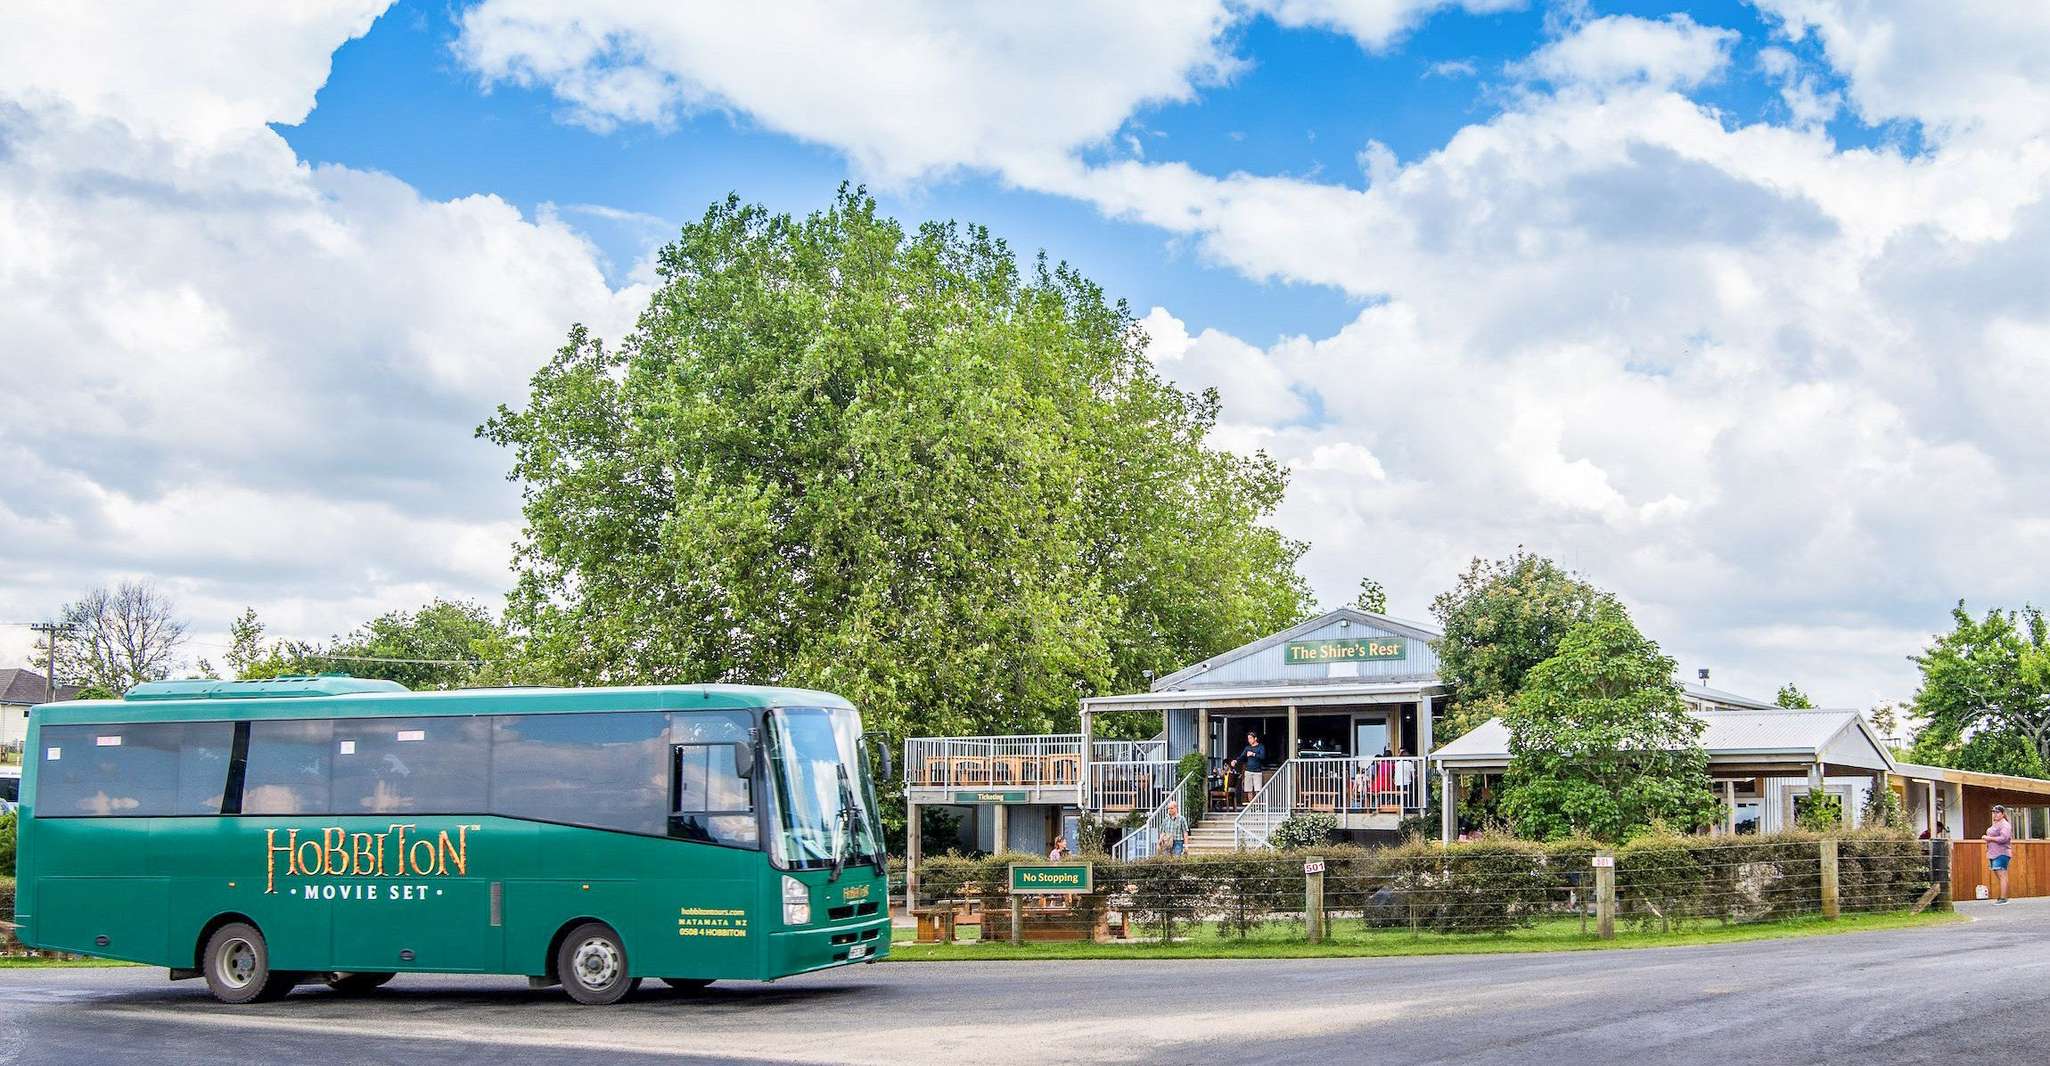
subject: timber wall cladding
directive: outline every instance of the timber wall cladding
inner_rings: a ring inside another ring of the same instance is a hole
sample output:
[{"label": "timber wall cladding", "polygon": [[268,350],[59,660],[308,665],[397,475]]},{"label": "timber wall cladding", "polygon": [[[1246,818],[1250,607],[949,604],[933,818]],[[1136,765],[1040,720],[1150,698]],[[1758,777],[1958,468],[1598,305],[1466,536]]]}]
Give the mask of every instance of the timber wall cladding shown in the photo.
[{"label": "timber wall cladding", "polygon": [[[2013,846],[2013,856],[2009,869],[2010,897],[2050,897],[2050,841],[2016,841]],[[1997,881],[1987,865],[1986,846],[1982,841],[1957,841],[1952,846],[1952,894],[1956,901],[1970,901],[1978,898],[1978,885],[1986,885],[1989,897],[1997,895]]]}]

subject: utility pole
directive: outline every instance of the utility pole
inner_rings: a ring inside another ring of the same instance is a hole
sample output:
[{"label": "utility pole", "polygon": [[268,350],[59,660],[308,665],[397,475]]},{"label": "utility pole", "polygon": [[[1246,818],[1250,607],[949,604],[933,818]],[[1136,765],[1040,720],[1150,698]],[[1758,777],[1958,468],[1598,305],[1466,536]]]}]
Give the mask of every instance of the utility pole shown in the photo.
[{"label": "utility pole", "polygon": [[55,669],[57,641],[60,634],[68,634],[73,629],[69,624],[54,622],[32,623],[29,627],[31,631],[43,634],[46,640],[47,662],[46,685],[46,702],[54,702],[56,685]]}]

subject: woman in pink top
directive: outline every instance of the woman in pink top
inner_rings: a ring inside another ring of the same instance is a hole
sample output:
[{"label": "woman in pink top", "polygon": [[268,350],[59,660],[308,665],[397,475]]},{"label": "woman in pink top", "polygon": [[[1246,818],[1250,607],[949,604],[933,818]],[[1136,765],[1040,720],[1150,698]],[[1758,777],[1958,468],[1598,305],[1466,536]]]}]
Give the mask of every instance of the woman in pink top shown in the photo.
[{"label": "woman in pink top", "polygon": [[2011,859],[2012,829],[2004,806],[1995,804],[1992,809],[1992,822],[1982,839],[1986,842],[1989,864],[1998,879],[1999,895],[1996,904],[2006,904],[2008,900],[2008,869]]}]

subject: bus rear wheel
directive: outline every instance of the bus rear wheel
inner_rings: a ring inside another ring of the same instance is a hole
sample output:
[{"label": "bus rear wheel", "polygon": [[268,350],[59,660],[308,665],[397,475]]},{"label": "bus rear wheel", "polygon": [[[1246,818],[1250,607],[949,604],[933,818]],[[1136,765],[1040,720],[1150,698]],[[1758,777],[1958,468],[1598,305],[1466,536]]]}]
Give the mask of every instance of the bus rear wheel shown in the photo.
[{"label": "bus rear wheel", "polygon": [[212,995],[221,1002],[236,1005],[282,998],[296,985],[298,975],[273,972],[269,964],[267,943],[259,931],[246,923],[235,922],[222,926],[209,938],[202,954],[202,973]]},{"label": "bus rear wheel", "polygon": [[391,981],[397,975],[389,972],[332,972],[326,975],[325,982],[330,989],[343,994],[361,994],[374,990]]},{"label": "bus rear wheel", "polygon": [[661,979],[663,983],[676,990],[684,992],[693,992],[700,991],[708,987],[713,983],[713,979],[681,978],[670,978],[666,977]]},{"label": "bus rear wheel", "polygon": [[603,923],[590,922],[577,926],[565,937],[557,951],[556,964],[557,974],[564,989],[576,1002],[588,1005],[609,1005],[617,1002],[640,986],[640,979],[628,977],[628,958],[620,936]]}]

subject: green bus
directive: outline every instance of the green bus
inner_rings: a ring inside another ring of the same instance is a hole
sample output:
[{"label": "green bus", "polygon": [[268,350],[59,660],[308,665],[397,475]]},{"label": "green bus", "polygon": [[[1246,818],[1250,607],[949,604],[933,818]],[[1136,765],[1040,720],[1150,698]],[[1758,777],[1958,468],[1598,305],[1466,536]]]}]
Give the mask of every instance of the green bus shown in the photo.
[{"label": "green bus", "polygon": [[45,704],[31,714],[21,792],[16,918],[20,940],[31,946],[169,967],[173,980],[203,976],[213,995],[231,1004],[278,998],[302,983],[323,981],[338,991],[366,991],[402,972],[525,974],[536,988],[558,983],[579,1003],[615,1003],[651,977],[688,990],[721,979],[770,979],[882,958],[890,951],[886,864],[868,751],[855,707],[822,691],[721,685],[411,692],[393,682],[325,675],[260,681],[173,681],[139,685],[121,699]]}]

